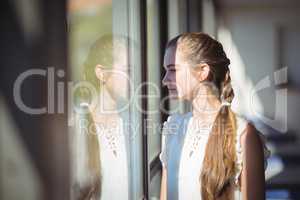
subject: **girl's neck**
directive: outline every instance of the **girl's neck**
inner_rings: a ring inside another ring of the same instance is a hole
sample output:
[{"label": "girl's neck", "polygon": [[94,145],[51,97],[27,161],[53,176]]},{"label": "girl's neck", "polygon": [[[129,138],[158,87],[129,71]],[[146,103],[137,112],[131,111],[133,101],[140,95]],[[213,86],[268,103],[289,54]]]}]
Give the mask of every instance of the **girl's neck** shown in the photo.
[{"label": "girl's neck", "polygon": [[99,93],[97,104],[95,108],[92,113],[93,120],[96,122],[101,122],[103,123],[111,121],[112,119],[116,119],[117,116],[118,118],[117,108],[117,104],[115,100],[112,97],[106,87],[102,87],[102,88]]}]

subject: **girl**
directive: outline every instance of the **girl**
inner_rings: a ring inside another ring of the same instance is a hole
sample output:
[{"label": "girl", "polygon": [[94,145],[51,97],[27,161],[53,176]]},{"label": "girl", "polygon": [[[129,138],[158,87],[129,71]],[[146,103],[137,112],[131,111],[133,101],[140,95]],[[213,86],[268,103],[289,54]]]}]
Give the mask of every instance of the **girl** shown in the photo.
[{"label": "girl", "polygon": [[161,190],[161,200],[229,200],[233,199],[254,200],[265,200],[265,191],[264,162],[268,154],[260,133],[256,130],[254,126],[243,118],[232,111],[230,104],[234,96],[228,67],[230,63],[220,43],[205,33],[185,33],[171,40],[167,46],[164,61],[166,73],[162,82],[167,87],[172,98],[189,100],[192,105],[192,112],[182,115],[175,114],[170,116],[164,125],[162,139],[162,150],[160,157],[163,167]]},{"label": "girl", "polygon": [[[80,131],[81,139],[75,149],[83,151],[77,153],[77,157],[85,153],[83,149],[82,141],[86,141],[86,156],[80,164],[84,163],[87,168],[83,173],[83,178],[89,180],[80,181],[77,187],[77,194],[75,199],[82,200],[88,200],[92,199],[99,200],[117,200],[121,199],[128,200],[129,198],[128,150],[129,136],[125,125],[129,119],[129,113],[126,106],[128,103],[128,90],[129,86],[128,79],[128,57],[127,38],[121,36],[105,35],[96,41],[92,46],[85,62],[83,72],[84,80],[80,89],[80,94],[78,99],[79,105],[77,109],[78,119],[76,123],[78,127],[76,131]],[[75,165],[75,171],[80,171],[80,167]]]}]

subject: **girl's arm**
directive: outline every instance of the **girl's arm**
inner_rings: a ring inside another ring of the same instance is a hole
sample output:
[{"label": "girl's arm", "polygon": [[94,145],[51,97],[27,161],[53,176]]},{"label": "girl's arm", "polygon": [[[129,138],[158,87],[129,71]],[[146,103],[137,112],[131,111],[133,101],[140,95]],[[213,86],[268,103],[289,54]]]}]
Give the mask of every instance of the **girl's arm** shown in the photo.
[{"label": "girl's arm", "polygon": [[162,169],[162,173],[161,184],[160,199],[161,200],[167,200],[167,170],[163,165]]},{"label": "girl's arm", "polygon": [[245,133],[241,137],[241,142],[243,154],[243,167],[241,175],[241,189],[243,200],[265,200],[265,186],[264,163],[264,157],[263,146],[255,128],[252,124],[248,123]]}]

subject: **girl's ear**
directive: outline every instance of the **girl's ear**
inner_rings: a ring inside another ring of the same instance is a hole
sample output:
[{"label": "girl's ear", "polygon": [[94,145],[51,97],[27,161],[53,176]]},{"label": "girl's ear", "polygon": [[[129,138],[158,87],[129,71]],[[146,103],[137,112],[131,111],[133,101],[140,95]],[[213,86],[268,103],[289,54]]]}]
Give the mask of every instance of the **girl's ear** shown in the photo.
[{"label": "girl's ear", "polygon": [[99,64],[95,66],[95,73],[97,77],[100,81],[105,81],[104,78],[105,80],[104,75],[104,67],[101,65]]},{"label": "girl's ear", "polygon": [[195,67],[196,75],[197,79],[201,82],[206,80],[209,79],[210,72],[210,68],[208,64],[204,63],[200,64]]}]

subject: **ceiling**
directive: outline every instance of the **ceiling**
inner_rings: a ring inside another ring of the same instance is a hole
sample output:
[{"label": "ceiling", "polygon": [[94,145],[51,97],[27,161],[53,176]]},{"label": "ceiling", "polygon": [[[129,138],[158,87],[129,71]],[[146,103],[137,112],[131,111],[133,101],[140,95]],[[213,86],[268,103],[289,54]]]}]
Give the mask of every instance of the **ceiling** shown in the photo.
[{"label": "ceiling", "polygon": [[298,0],[217,0],[218,4],[219,4],[223,6],[288,6],[299,5],[300,3],[300,1]]}]

